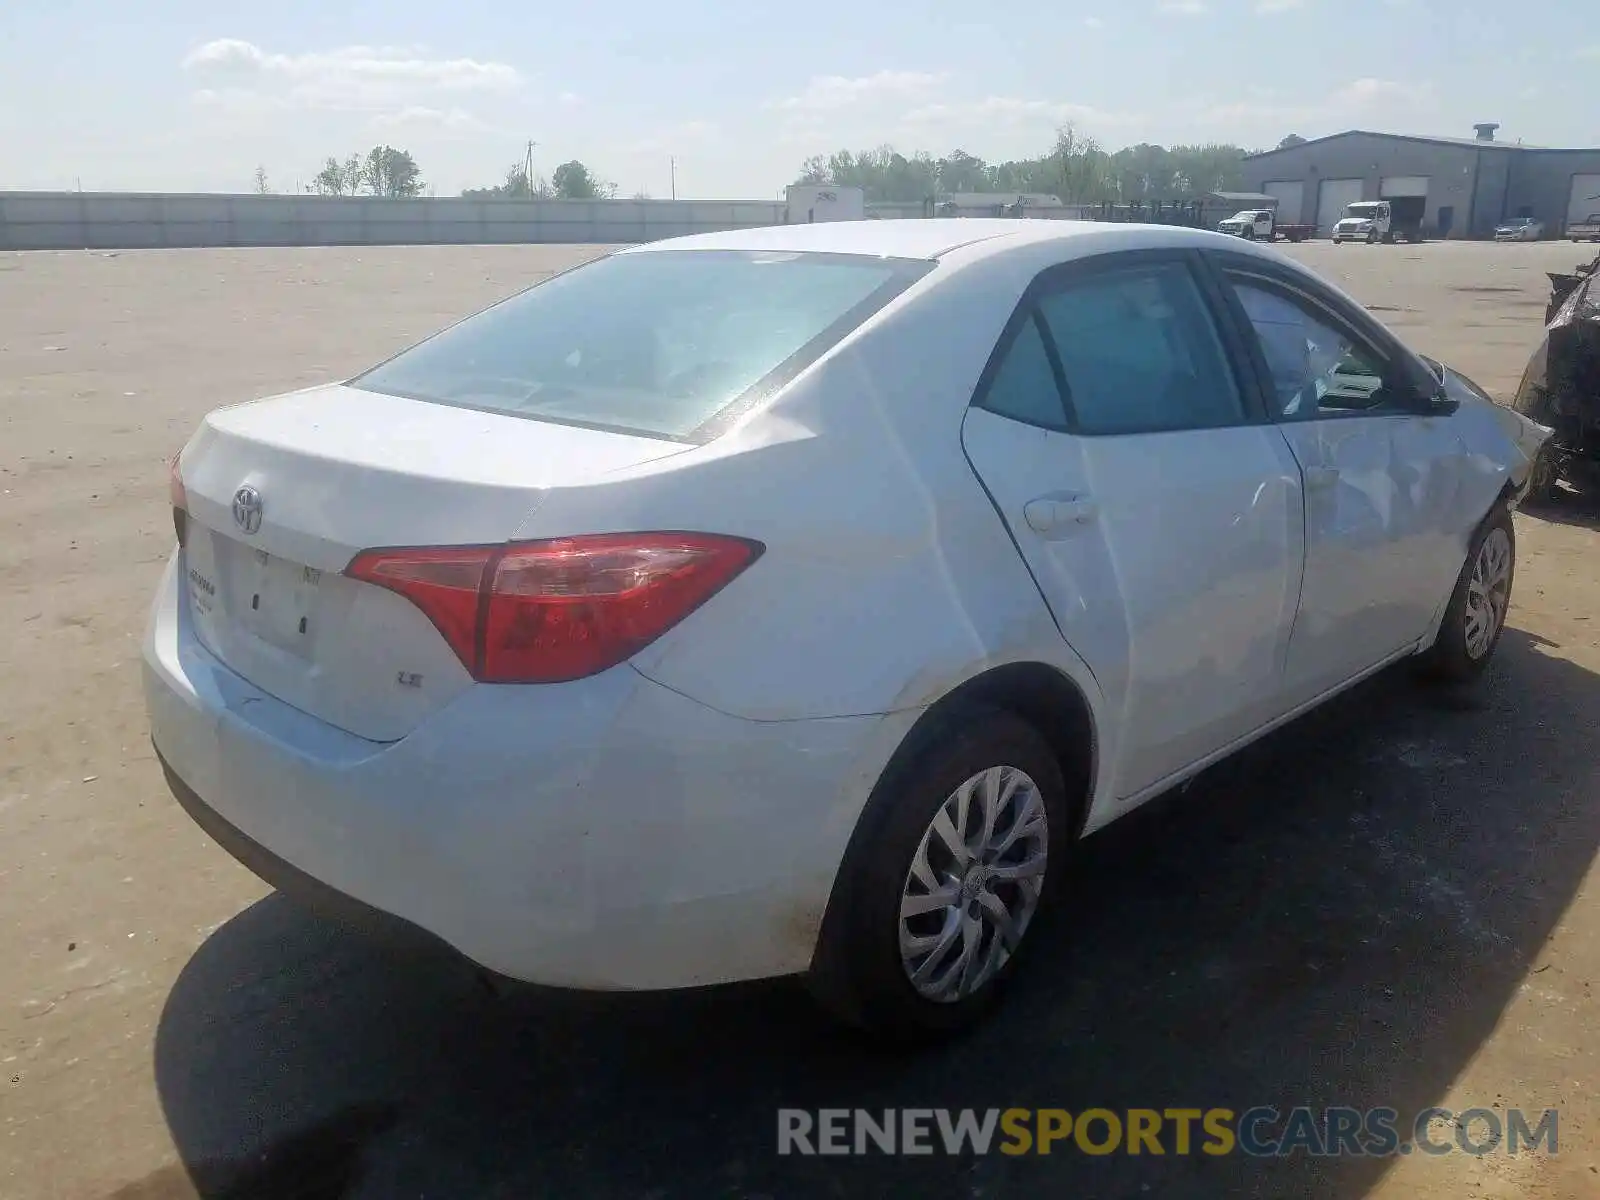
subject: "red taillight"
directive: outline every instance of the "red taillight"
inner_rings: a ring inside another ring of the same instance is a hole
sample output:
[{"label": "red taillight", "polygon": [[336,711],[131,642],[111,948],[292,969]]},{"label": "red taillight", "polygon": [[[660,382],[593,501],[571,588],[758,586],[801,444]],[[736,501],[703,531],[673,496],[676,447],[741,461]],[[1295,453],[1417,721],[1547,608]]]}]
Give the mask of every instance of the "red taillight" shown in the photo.
[{"label": "red taillight", "polygon": [[169,496],[173,512],[174,529],[180,546],[184,544],[186,538],[187,508],[186,492],[180,472],[181,453],[173,457],[169,466]]},{"label": "red taillight", "polygon": [[374,550],[356,556],[344,573],[404,595],[428,616],[476,679],[495,683],[548,683],[583,678],[625,661],[686,617],[755,560],[764,549],[756,542],[718,535],[660,532],[594,535],[495,546]]}]

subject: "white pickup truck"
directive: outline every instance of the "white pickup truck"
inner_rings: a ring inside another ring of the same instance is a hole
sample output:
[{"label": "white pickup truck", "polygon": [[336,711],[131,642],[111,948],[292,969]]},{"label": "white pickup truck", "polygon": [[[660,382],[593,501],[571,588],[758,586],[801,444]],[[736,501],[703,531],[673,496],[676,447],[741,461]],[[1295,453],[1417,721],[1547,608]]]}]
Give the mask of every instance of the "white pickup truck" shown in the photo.
[{"label": "white pickup truck", "polygon": [[1567,228],[1567,236],[1575,243],[1582,241],[1600,242],[1600,213],[1593,213],[1588,215],[1583,221],[1570,223]]},{"label": "white pickup truck", "polygon": [[1314,234],[1314,227],[1299,225],[1285,225],[1277,223],[1275,212],[1270,209],[1252,209],[1239,212],[1219,223],[1218,231],[1249,240],[1275,241],[1280,237],[1292,242],[1298,242]]}]

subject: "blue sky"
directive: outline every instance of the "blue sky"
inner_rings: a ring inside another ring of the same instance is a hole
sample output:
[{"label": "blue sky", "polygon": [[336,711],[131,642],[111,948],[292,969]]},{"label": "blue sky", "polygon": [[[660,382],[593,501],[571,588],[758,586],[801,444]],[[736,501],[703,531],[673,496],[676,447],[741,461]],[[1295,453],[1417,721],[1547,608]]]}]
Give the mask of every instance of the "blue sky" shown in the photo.
[{"label": "blue sky", "polygon": [[0,187],[248,191],[259,163],[277,191],[307,184],[324,158],[384,142],[412,150],[439,195],[498,180],[534,138],[537,170],[577,157],[624,193],[668,194],[670,156],[676,156],[679,195],[727,199],[776,195],[809,154],[889,143],[904,151],[962,149],[992,160],[1039,153],[1063,120],[1107,144],[1219,140],[1268,147],[1289,131],[1310,137],[1352,127],[1470,136],[1473,121],[1500,121],[1502,138],[1551,145],[1600,145],[1600,32],[1579,45],[1563,33],[1580,11],[1574,0],[1344,0],[1125,0],[1117,4],[981,4],[966,0],[813,0],[776,5],[728,0],[605,0],[591,5],[422,0],[238,3],[227,0],[0,0]]}]

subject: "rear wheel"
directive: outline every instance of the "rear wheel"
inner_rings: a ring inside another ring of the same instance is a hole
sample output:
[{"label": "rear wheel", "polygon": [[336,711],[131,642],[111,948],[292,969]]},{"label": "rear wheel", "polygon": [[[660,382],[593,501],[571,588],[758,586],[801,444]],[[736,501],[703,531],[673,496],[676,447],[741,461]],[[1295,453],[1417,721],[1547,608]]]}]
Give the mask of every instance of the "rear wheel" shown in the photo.
[{"label": "rear wheel", "polygon": [[1514,578],[1515,536],[1510,510],[1499,505],[1478,529],[1445,613],[1437,639],[1423,657],[1423,667],[1428,675],[1446,683],[1471,683],[1484,673],[1503,632]]},{"label": "rear wheel", "polygon": [[892,768],[874,791],[836,885],[810,982],[813,993],[838,1017],[883,1038],[910,1043],[951,1035],[978,1021],[998,1000],[1013,973],[1035,919],[1058,885],[1073,838],[1061,769],[1048,744],[1031,725],[1011,713],[989,708],[971,708],[950,714],[900,769]]}]

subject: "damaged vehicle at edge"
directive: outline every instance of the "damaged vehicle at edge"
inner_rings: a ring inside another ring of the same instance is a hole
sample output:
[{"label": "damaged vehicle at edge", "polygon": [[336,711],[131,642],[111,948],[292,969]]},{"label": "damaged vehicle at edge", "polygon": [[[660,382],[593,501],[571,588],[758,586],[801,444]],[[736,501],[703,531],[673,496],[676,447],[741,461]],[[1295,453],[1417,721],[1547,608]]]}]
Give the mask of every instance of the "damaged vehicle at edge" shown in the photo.
[{"label": "damaged vehicle at edge", "polygon": [[1599,257],[1570,274],[1550,273],[1552,292],[1543,336],[1526,367],[1509,409],[1551,432],[1536,461],[1527,499],[1544,502],[1557,498],[1563,480],[1587,491],[1600,490],[1600,298],[1593,290],[1600,263]]}]

